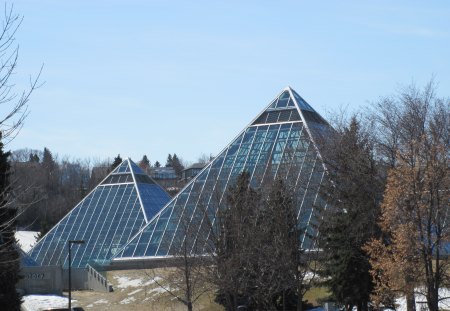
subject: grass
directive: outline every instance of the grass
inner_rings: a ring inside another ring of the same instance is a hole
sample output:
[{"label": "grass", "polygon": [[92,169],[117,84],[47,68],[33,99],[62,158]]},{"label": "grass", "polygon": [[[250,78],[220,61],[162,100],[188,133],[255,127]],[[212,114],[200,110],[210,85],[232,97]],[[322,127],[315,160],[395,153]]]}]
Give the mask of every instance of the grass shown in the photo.
[{"label": "grass", "polygon": [[329,297],[330,293],[326,287],[313,287],[306,292],[303,299],[306,300],[314,306],[319,306],[321,301],[322,301],[328,297]]}]

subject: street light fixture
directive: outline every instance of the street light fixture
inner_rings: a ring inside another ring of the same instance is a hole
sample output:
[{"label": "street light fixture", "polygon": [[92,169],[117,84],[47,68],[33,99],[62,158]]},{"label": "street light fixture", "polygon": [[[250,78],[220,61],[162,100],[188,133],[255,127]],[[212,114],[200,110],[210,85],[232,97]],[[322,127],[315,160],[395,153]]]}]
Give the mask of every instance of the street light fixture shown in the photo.
[{"label": "street light fixture", "polygon": [[74,244],[85,244],[85,241],[83,240],[70,240],[68,241],[69,261],[69,266],[68,264],[69,269],[68,270],[69,274],[69,278],[68,283],[69,281],[68,299],[68,309],[71,310],[71,245]]}]

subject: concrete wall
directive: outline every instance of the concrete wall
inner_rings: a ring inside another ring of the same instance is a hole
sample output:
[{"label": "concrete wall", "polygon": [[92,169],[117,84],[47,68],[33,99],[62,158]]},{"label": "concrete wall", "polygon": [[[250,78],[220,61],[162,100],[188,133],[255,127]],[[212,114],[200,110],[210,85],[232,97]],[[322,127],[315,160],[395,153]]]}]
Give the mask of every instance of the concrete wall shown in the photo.
[{"label": "concrete wall", "polygon": [[[61,294],[63,290],[68,290],[68,270],[60,268],[62,266],[39,266],[35,267],[22,267],[22,275],[25,277],[18,283],[17,288],[22,289],[27,294]],[[83,268],[71,268],[71,278],[72,290],[76,290],[89,289],[88,282],[88,276],[87,269]]]},{"label": "concrete wall", "polygon": [[88,288],[94,290],[94,291],[105,292],[112,292],[113,290],[112,285],[107,282],[107,279],[92,267],[88,265]]},{"label": "concrete wall", "polygon": [[63,286],[62,270],[61,266],[40,266],[36,267],[22,267],[21,271],[23,278],[18,283],[17,287],[25,292],[25,294],[62,294]]},{"label": "concrete wall", "polygon": [[[71,268],[71,285],[72,283],[71,289],[74,290],[80,290],[89,289],[88,282],[88,276],[87,269],[85,268]],[[62,274],[63,278],[63,288],[68,291],[68,280],[69,276],[68,271],[67,269],[64,269]]]}]

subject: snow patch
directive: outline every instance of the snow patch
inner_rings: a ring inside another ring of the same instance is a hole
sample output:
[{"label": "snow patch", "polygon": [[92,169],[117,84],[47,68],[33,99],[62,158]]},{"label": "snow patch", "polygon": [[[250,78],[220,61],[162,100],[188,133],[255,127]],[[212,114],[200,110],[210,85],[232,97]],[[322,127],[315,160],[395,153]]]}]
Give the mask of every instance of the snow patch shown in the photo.
[{"label": "snow patch", "polygon": [[94,304],[104,304],[108,303],[108,300],[104,299],[100,299],[100,300],[94,302]]},{"label": "snow patch", "polygon": [[129,296],[131,296],[143,290],[142,288],[135,290],[127,294]]},{"label": "snow patch", "polygon": [[15,233],[15,237],[20,247],[24,252],[28,252],[36,243],[39,232],[35,231],[16,231]]},{"label": "snow patch", "polygon": [[143,282],[143,280],[141,279],[131,279],[128,277],[120,277],[116,276],[114,277],[118,283],[117,288],[124,289],[130,287],[137,287],[142,286]]},{"label": "snow patch", "polygon": [[114,278],[118,283],[117,288],[124,289],[130,287],[136,287],[147,286],[155,283],[155,279],[157,281],[161,280],[161,278],[157,277],[146,282],[145,280],[141,278],[133,279],[126,277],[114,276]]},{"label": "snow patch", "polygon": [[[426,304],[426,298],[424,294],[420,293],[416,293],[415,295],[416,305],[416,310],[422,310],[425,306],[427,311],[428,310],[428,306]],[[406,305],[406,299],[405,297],[401,297],[396,299],[396,305],[398,306],[395,311],[405,311],[407,310]],[[447,298],[440,301],[439,302],[439,310],[448,310],[450,307],[450,298]],[[439,296],[441,299],[445,297],[450,297],[450,289],[445,288],[441,288],[440,290],[439,288]],[[422,289],[415,289],[419,292],[424,292],[424,290]]]},{"label": "snow patch", "polygon": [[130,297],[125,299],[121,301],[120,300],[120,304],[128,304],[136,300],[135,299],[134,297]]},{"label": "snow patch", "polygon": [[161,294],[166,292],[166,290],[160,287],[156,287],[158,288],[155,288],[147,292],[150,294],[154,293],[155,294]]},{"label": "snow patch", "polygon": [[[23,310],[33,311],[37,311],[49,308],[56,308],[67,307],[68,303],[68,299],[69,298],[55,295],[27,295],[23,297],[23,301],[22,306]],[[72,303],[77,301],[72,299]]]}]

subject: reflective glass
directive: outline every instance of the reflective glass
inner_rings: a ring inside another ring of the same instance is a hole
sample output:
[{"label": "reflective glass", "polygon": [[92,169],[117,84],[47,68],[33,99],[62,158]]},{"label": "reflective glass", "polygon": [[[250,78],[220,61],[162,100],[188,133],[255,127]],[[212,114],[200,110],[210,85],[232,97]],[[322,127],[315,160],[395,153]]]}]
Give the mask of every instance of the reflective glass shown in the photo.
[{"label": "reflective glass", "polygon": [[[295,185],[297,197],[298,223],[307,233],[302,240],[303,246],[310,245],[309,236],[316,234],[316,227],[308,225],[314,220],[314,208],[323,174],[323,167],[317,150],[306,128],[311,123],[318,124],[310,117],[304,121],[298,111],[307,110],[306,115],[322,119],[294,90],[286,90],[264,110],[256,120],[232,141],[205,169],[204,173],[192,179],[189,185],[184,189],[161,211],[161,215],[152,219],[148,225],[142,229],[141,234],[132,239],[117,257],[129,257],[132,252],[134,257],[176,254],[181,244],[187,238],[205,240],[205,233],[201,229],[206,220],[212,221],[220,208],[225,208],[226,193],[228,186],[234,183],[239,173],[245,170],[251,174],[252,185],[257,186],[264,179],[278,176],[289,180]],[[185,231],[193,222],[195,230]],[[148,238],[146,251],[142,246]],[[165,213],[173,209],[173,213]],[[291,91],[294,97],[290,97]],[[142,233],[145,232],[145,239]]]},{"label": "reflective glass", "polygon": [[[160,187],[154,183],[146,183],[147,177],[136,178],[136,176],[144,176],[142,170],[135,164],[131,160],[127,159],[118,166],[110,175],[76,206],[30,250],[29,255],[38,265],[56,265],[60,264],[64,267],[68,266],[67,244],[69,240],[84,240],[85,244],[72,246],[72,267],[85,267],[90,260],[107,260],[117,253],[131,237],[135,235],[147,222],[151,218],[170,200],[169,195]],[[137,180],[145,182],[135,184],[132,176]]]}]

